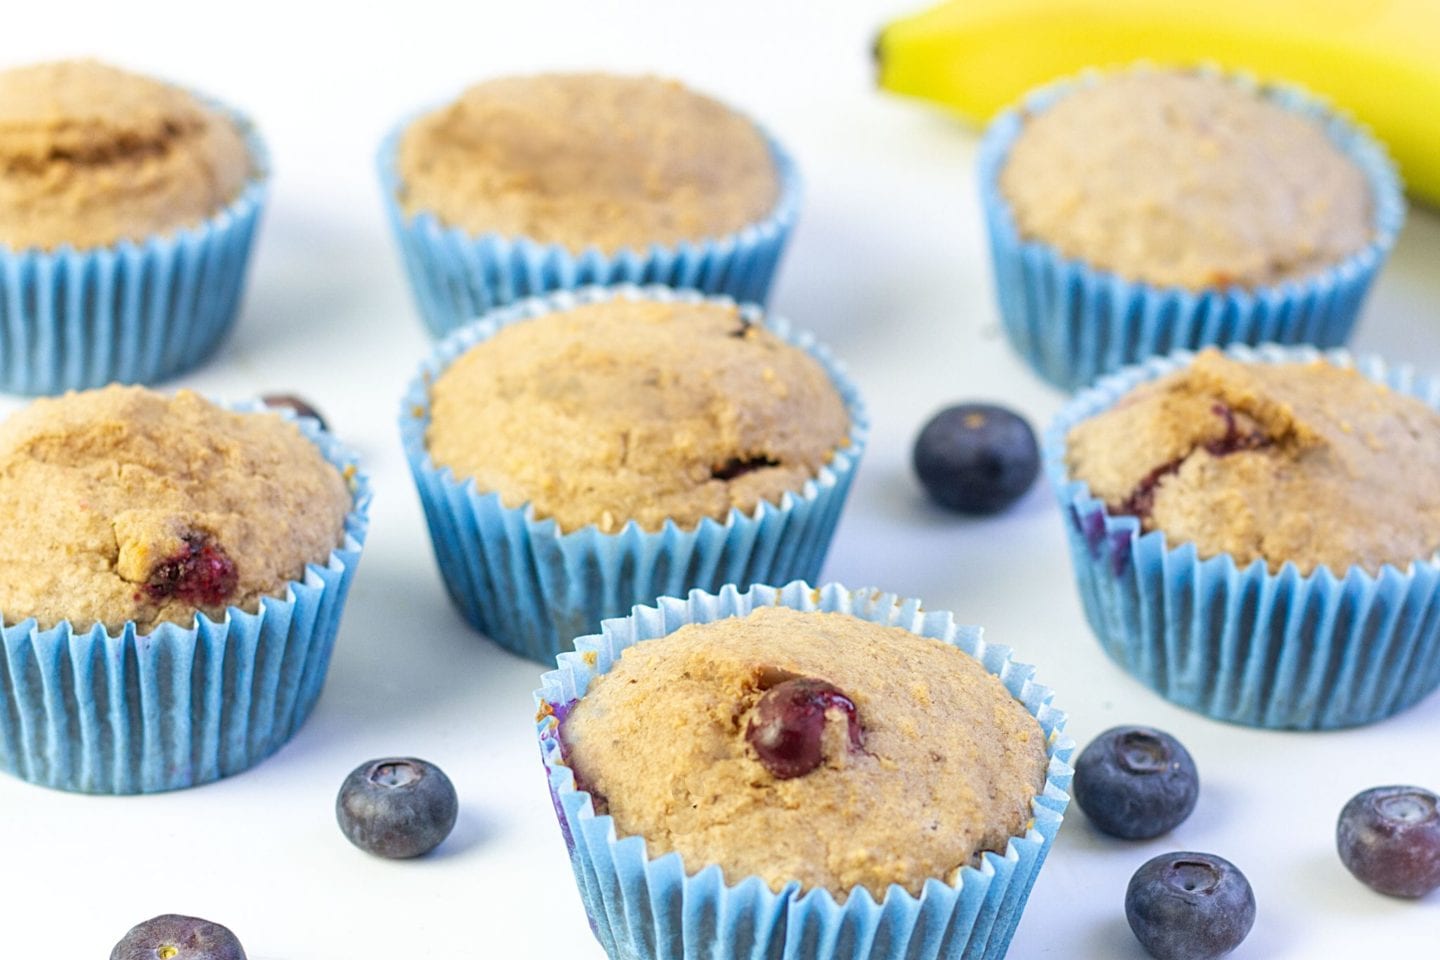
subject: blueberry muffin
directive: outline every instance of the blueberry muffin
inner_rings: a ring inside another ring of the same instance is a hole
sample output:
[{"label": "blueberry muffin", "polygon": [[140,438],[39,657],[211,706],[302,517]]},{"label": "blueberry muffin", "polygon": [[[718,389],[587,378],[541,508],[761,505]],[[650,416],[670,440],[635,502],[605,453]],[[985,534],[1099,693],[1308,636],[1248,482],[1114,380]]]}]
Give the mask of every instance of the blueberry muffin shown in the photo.
[{"label": "blueberry muffin", "polygon": [[103,247],[124,240],[138,241],[201,223],[234,201],[256,172],[242,132],[230,119],[176,86],[90,60],[47,63],[0,71],[0,243],[12,250]]},{"label": "blueberry muffin", "polygon": [[453,102],[412,122],[400,139],[397,162],[401,206],[408,217],[430,211],[444,224],[477,235],[491,233],[562,246],[576,253],[592,247],[608,254],[628,247],[637,251],[732,233],[769,215],[780,196],[780,178],[766,138],[750,121],[716,101],[665,79],[597,74],[546,74],[495,79],[473,86]]},{"label": "blueberry muffin", "polygon": [[745,616],[689,625],[627,648],[613,668],[597,677],[564,718],[560,734],[566,761],[601,813],[612,816],[618,834],[644,836],[650,858],[678,851],[688,872],[718,863],[731,884],[756,874],[774,891],[798,881],[803,891],[823,887],[842,903],[860,886],[879,901],[893,883],[916,896],[930,877],[946,882],[985,851],[1000,851],[1030,823],[1032,798],[1045,786],[1048,747],[1040,724],[978,661],[948,643],[845,614],[762,606]]},{"label": "blueberry muffin", "polygon": [[167,621],[188,626],[200,611],[219,621],[229,606],[254,611],[264,596],[284,596],[288,581],[301,578],[307,563],[323,563],[342,542],[352,496],[343,476],[295,426],[275,414],[231,412],[185,390],[171,397],[136,387],[113,387],[39,400],[0,425],[0,611],[9,625],[33,616],[42,630],[66,620],[79,632],[99,621],[113,634],[132,622],[142,634]]},{"label": "blueberry muffin", "polygon": [[1261,287],[1305,277],[1348,258],[1371,242],[1375,232],[1374,199],[1364,170],[1334,143],[1318,120],[1282,106],[1258,91],[1222,76],[1197,72],[1143,69],[1116,73],[1077,87],[1046,108],[1026,117],[999,174],[999,187],[1022,237],[1051,245],[1065,256],[1126,279],[1158,286],[1202,290],[1232,286]]},{"label": "blueberry muffin", "polygon": [[1178,371],[1135,387],[1110,408],[1070,429],[1064,460],[1071,479],[1084,481],[1111,513],[1138,516],[1145,530],[1162,530],[1171,545],[1193,542],[1201,558],[1229,554],[1242,567],[1260,558],[1273,572],[1289,561],[1305,575],[1323,565],[1340,577],[1353,565],[1374,573],[1387,563],[1402,569],[1440,549],[1440,492],[1430,480],[1440,469],[1440,412],[1413,397],[1327,361],[1272,363],[1242,362],[1210,349]]},{"label": "blueberry muffin", "polygon": [[659,531],[668,520],[690,529],[706,517],[722,522],[733,509],[749,515],[763,501],[777,504],[786,492],[797,492],[847,443],[851,422],[844,402],[821,363],[725,303],[620,298],[578,306],[508,325],[455,360],[431,385],[426,447],[433,462],[459,479],[473,478],[479,491],[497,491],[506,508],[530,504],[537,518],[554,518],[563,532],[593,524],[603,533],[616,532],[632,520],[645,531]]}]

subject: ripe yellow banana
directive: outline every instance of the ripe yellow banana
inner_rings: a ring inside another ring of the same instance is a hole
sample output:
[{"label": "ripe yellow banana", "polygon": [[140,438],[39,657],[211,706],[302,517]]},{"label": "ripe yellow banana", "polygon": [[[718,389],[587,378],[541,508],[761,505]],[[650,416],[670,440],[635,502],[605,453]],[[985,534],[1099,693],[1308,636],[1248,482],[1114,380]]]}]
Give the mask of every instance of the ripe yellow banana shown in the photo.
[{"label": "ripe yellow banana", "polygon": [[1036,86],[1087,68],[1125,65],[1142,59],[1157,63],[1212,63],[1250,73],[1263,80],[1291,81],[1324,96],[1362,121],[1387,145],[1414,195],[1440,204],[1440,0],[950,0],[940,6],[885,26],[876,43],[880,85],[891,91],[939,101],[972,121],[983,121]]}]

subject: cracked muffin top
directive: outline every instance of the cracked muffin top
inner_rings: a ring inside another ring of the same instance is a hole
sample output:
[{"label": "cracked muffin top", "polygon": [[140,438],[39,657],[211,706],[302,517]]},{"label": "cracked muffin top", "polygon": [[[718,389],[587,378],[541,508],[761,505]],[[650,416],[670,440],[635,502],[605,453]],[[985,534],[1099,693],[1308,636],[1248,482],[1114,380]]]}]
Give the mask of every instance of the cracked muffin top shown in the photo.
[{"label": "cracked muffin top", "polygon": [[0,425],[0,611],[8,624],[34,616],[43,630],[67,619],[80,632],[99,622],[116,634],[131,620],[142,634],[167,621],[189,626],[198,610],[220,620],[228,606],[257,610],[260,596],[283,596],[287,581],[300,578],[307,562],[323,563],[343,539],[343,523],[353,501],[345,479],[296,428],[273,413],[232,413],[186,390],[170,397],[138,387],[111,387],[38,400]]},{"label": "cracked muffin top", "polygon": [[1143,69],[1116,73],[1070,91],[1050,107],[1027,117],[1000,175],[1000,185],[1023,237],[1053,245],[1063,254],[1130,280],[1197,290],[1236,285],[1250,288],[1300,278],[1339,262],[1367,245],[1373,234],[1373,199],[1364,172],[1332,142],[1320,124],[1226,78],[1192,72]]},{"label": "cracked muffin top", "polygon": [[1046,737],[1038,723],[979,662],[951,644],[844,614],[763,607],[746,616],[686,626],[667,636],[635,644],[574,703],[560,726],[564,754],[579,787],[592,793],[599,812],[613,816],[618,834],[644,836],[652,858],[677,850],[690,872],[719,863],[730,883],[758,874],[774,891],[795,880],[805,889],[823,887],[843,902],[854,887],[863,885],[879,901],[893,882],[916,896],[930,877],[946,881],[986,850],[1003,852],[1009,838],[1023,832],[1032,815],[1031,799],[1043,788],[1047,766]]},{"label": "cracked muffin top", "polygon": [[432,460],[462,480],[473,477],[480,491],[497,491],[507,508],[531,503],[538,518],[553,517],[566,532],[594,523],[602,532],[615,532],[632,519],[645,530],[659,530],[667,519],[686,529],[709,517],[722,522],[733,507],[749,514],[763,499],[777,504],[786,491],[798,492],[849,440],[849,413],[826,371],[816,360],[763,327],[746,322],[736,307],[710,303],[661,302],[623,297],[513,323],[456,359],[433,383],[426,443]]},{"label": "cracked muffin top", "polygon": [[625,247],[638,250],[730,234],[769,215],[779,196],[779,177],[766,139],[753,123],[721,103],[665,79],[594,74],[547,74],[494,79],[468,89],[454,102],[415,121],[402,135],[398,158],[401,200],[408,215],[432,211],[446,226],[561,245],[577,253],[592,246],[611,254]]},{"label": "cracked muffin top", "polygon": [[1066,461],[1071,478],[1085,481],[1111,512],[1138,516],[1145,530],[1163,530],[1170,545],[1194,542],[1201,558],[1230,553],[1240,567],[1262,558],[1273,572],[1290,561],[1304,574],[1324,565],[1339,577],[1353,564],[1374,573],[1387,562],[1401,569],[1440,550],[1440,489],[1431,479],[1440,472],[1440,413],[1419,400],[1323,360],[1306,363],[1244,363],[1210,348],[1183,369],[1133,389],[1109,409],[1073,427],[1068,437]]},{"label": "cracked muffin top", "polygon": [[236,125],[180,88],[89,60],[48,63],[0,71],[0,243],[13,249],[105,246],[123,239],[138,240],[200,223],[236,198],[252,174],[252,160]]}]

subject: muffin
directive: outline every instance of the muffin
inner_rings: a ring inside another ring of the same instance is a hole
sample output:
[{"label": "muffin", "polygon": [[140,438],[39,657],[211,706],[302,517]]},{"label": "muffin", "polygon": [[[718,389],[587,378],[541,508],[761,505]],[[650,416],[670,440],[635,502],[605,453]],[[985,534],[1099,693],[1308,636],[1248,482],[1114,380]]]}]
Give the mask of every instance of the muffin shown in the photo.
[{"label": "muffin", "polygon": [[426,510],[437,558],[451,595],[474,626],[511,650],[544,661],[607,618],[667,592],[817,574],[864,441],[865,421],[857,393],[821,347],[755,308],[657,288],[591,289],[523,303],[492,315],[444,342],[406,394],[401,423],[406,449]]},{"label": "muffin", "polygon": [[0,386],[14,392],[53,393],[118,381],[149,383],[197,365],[217,345],[235,315],[266,173],[263,147],[243,118],[169,84],[92,61],[66,61],[0,71],[0,290]]},{"label": "muffin", "polygon": [[312,562],[322,562],[341,544],[352,497],[342,476],[298,430],[275,419],[225,410],[186,390],[170,398],[140,387],[113,387],[38,401],[0,425],[0,606],[11,623],[32,616],[43,631],[64,620],[83,630],[98,621],[112,634],[130,624],[145,634],[164,621],[189,626],[199,611],[219,620],[228,606],[257,610],[260,596],[276,596]]},{"label": "muffin", "polygon": [[[880,593],[794,583],[782,589],[760,586],[662,601],[581,640],[537,693],[537,725],[552,792],[585,904],[602,944],[612,956],[678,957],[701,930],[717,956],[770,955],[869,958],[1002,954],[1066,806],[1071,745],[1060,736],[1064,717],[1049,706],[1049,694],[1001,648],[987,647],[973,628],[957,628],[949,613],[922,612],[918,602]],[[844,936],[879,925],[882,936]]]},{"label": "muffin", "polygon": [[980,663],[944,642],[839,613],[803,612],[781,607],[757,609],[747,616],[688,626],[629,648],[573,708],[559,730],[568,765],[621,836],[643,835],[653,856],[674,851],[693,866],[717,862],[731,878],[757,874],[774,892],[797,880],[802,892],[823,886],[841,903],[854,887],[865,887],[878,902],[893,883],[917,897],[929,878],[945,879],[986,850],[997,851],[1030,820],[1030,801],[1043,787],[1047,763],[1044,736],[1037,722]]},{"label": "muffin", "polygon": [[426,443],[432,462],[460,478],[474,478],[478,489],[497,492],[508,508],[530,503],[537,518],[553,517],[563,533],[592,524],[608,534],[633,521],[645,531],[659,531],[667,520],[686,530],[705,518],[722,521],[731,510],[752,513],[762,499],[777,505],[784,493],[798,491],[847,441],[849,419],[844,402],[821,363],[726,303],[617,299],[580,305],[504,328],[458,357],[433,383]]},{"label": "muffin", "polygon": [[1112,657],[1167,698],[1221,719],[1261,726],[1309,729],[1357,725],[1387,717],[1440,685],[1440,634],[1437,553],[1440,548],[1440,500],[1423,481],[1440,463],[1440,386],[1374,360],[1355,365],[1345,355],[1269,346],[1258,352],[1238,347],[1161,359],[1127,370],[1079,396],[1057,418],[1046,438],[1047,467],[1068,517],[1071,550],[1089,622]]},{"label": "muffin", "polygon": [[[5,634],[5,697],[17,706],[0,721],[3,768],[50,786],[94,792],[145,792],[200,783],[248,767],[283,743],[304,719],[318,694],[346,590],[363,540],[368,489],[348,454],[309,421],[297,423],[275,414],[224,409],[186,390],[170,397],[138,387],[115,386],[37,401],[0,425],[0,609]],[[75,692],[63,699],[46,693],[59,688]]]},{"label": "muffin", "polygon": [[980,171],[1003,321],[1014,345],[1043,376],[1060,386],[1075,388],[1119,366],[1178,347],[1265,341],[1337,345],[1346,339],[1370,283],[1404,218],[1397,176],[1382,147],[1296,90],[1256,87],[1241,79],[1202,71],[1138,68],[1044,89],[993,123],[982,149]]},{"label": "muffin", "polygon": [[552,74],[496,79],[473,86],[451,104],[414,121],[400,140],[398,159],[401,204],[408,217],[431,210],[443,224],[475,235],[492,232],[559,245],[578,255],[592,246],[607,254],[657,245],[674,246],[736,231],[766,216],[780,197],[778,171],[766,139],[753,123],[712,99],[665,79],[594,74]]},{"label": "muffin", "polygon": [[234,201],[252,175],[252,163],[241,129],[227,117],[178,88],[93,61],[71,61],[35,65],[0,72],[0,146],[5,162],[0,177],[0,242],[12,250],[101,247],[195,226]]},{"label": "muffin", "polygon": [[386,197],[423,316],[435,334],[444,333],[492,307],[532,295],[594,283],[653,282],[763,302],[797,205],[797,179],[787,156],[754,123],[724,105],[667,79],[599,74],[546,74],[494,79],[471,87],[453,102],[403,124],[383,145],[380,162]]},{"label": "muffin", "polygon": [[1440,472],[1440,413],[1419,400],[1319,358],[1306,363],[1246,364],[1210,347],[1181,370],[1135,388],[1114,407],[1075,426],[1067,440],[1066,465],[1070,476],[1087,484],[1111,513],[1137,516],[1143,530],[1162,530],[1170,543],[1193,542],[1201,559],[1228,553],[1241,568],[1261,559],[1273,573],[1290,562],[1304,575],[1323,565],[1341,576],[1352,564],[1375,574],[1385,563],[1401,568],[1440,549],[1440,494],[1426,479]]}]

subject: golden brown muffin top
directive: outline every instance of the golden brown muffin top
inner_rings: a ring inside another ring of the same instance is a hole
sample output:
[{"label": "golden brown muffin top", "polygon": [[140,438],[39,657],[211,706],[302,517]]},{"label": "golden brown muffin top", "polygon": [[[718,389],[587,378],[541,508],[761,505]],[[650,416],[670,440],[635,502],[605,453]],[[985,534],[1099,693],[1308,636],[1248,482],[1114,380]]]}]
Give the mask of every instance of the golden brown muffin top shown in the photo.
[{"label": "golden brown muffin top", "polygon": [[137,387],[112,387],[37,400],[0,425],[0,611],[8,624],[34,616],[42,629],[67,619],[80,631],[99,621],[113,634],[131,620],[143,634],[166,620],[188,626],[197,610],[220,620],[227,605],[255,611],[262,596],[283,596],[287,581],[300,578],[307,562],[324,563],[343,539],[343,523],[353,500],[344,478],[294,426],[272,413],[239,413],[225,410],[186,390],[170,397]]},{"label": "golden brown muffin top", "polygon": [[1413,397],[1396,392],[1349,369],[1320,360],[1309,363],[1244,363],[1209,349],[1183,369],[1135,388],[1111,408],[1075,426],[1069,434],[1066,461],[1071,477],[1085,481],[1112,512],[1137,515],[1145,530],[1162,530],[1171,545],[1194,541],[1201,558],[1229,553],[1241,567],[1261,557],[1273,572],[1290,560],[1305,574],[1323,565],[1339,576],[1354,564],[1374,573],[1386,562],[1403,569],[1440,549],[1440,488],[1431,479],[1440,473],[1440,413]]},{"label": "golden brown muffin top", "polygon": [[242,136],[234,123],[175,86],[89,60],[48,63],[0,71],[0,243],[13,249],[106,246],[122,239],[139,240],[199,223],[235,200],[252,174],[252,162]]},{"label": "golden brown muffin top", "polygon": [[[595,794],[599,811],[613,816],[618,834],[644,836],[651,857],[679,851],[689,871],[718,863],[732,884],[754,873],[776,891],[791,881],[827,889],[842,902],[854,886],[865,886],[878,901],[892,882],[917,895],[929,877],[947,881],[984,851],[1003,851],[1009,838],[1023,832],[1031,816],[1031,798],[1043,789],[1047,764],[1045,735],[1037,722],[979,662],[950,644],[846,615],[765,606],[747,616],[691,626],[627,649],[610,671],[596,678],[562,724],[562,741],[579,786]],[[824,710],[821,763],[806,773],[778,778],[758,753],[749,729],[784,682],[799,678],[826,681],[854,704],[855,735],[846,710],[833,705]]]},{"label": "golden brown muffin top", "polygon": [[708,517],[723,521],[733,507],[749,514],[763,499],[777,504],[786,491],[798,492],[848,442],[849,418],[843,401],[821,364],[761,326],[747,323],[734,306],[620,298],[513,323],[464,353],[439,376],[431,387],[431,420],[425,440],[432,460],[462,480],[473,476],[480,491],[497,491],[508,508],[531,502],[538,518],[553,517],[566,532],[594,523],[603,532],[617,531],[633,518],[645,530],[659,530],[668,518],[685,529]]},{"label": "golden brown muffin top", "polygon": [[1061,253],[1127,279],[1197,290],[1234,285],[1253,287],[1304,277],[1341,261],[1370,243],[1373,232],[1373,197],[1362,170],[1333,144],[1320,125],[1222,77],[1191,72],[1144,69],[1117,73],[1072,90],[1047,109],[1026,117],[999,179],[1022,236],[1054,245]]},{"label": "golden brown muffin top", "polygon": [[606,253],[722,236],[767,217],[778,199],[779,180],[769,146],[754,124],[718,102],[665,79],[597,74],[548,74],[494,79],[469,88],[455,102],[415,121],[402,135],[398,160],[402,204],[409,215],[432,211],[444,224],[476,234],[492,233],[563,245],[576,253],[593,246]]}]

